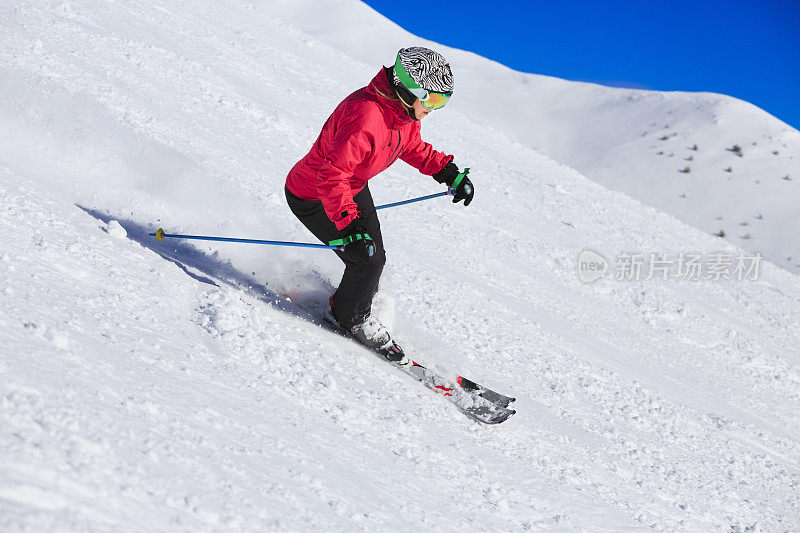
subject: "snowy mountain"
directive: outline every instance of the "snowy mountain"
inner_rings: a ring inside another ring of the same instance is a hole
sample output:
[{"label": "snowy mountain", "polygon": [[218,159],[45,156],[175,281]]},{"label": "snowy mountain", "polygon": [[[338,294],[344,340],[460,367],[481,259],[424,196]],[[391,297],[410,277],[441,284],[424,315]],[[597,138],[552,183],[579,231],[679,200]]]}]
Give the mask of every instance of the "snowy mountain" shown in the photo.
[{"label": "snowy mountain", "polygon": [[[793,530],[800,527],[800,280],[766,260],[745,279],[616,279],[624,254],[701,253],[710,269],[717,254],[746,255],[741,249],[623,194],[607,189],[526,144],[510,130],[489,126],[462,99],[425,119],[422,136],[473,169],[476,197],[467,209],[441,198],[380,213],[388,261],[375,309],[410,353],[425,363],[449,368],[517,398],[517,414],[499,427],[481,426],[374,356],[323,327],[306,306],[325,301],[342,270],[330,252],[189,241],[156,242],[152,230],[313,242],[285,205],[282,188],[286,172],[308,149],[339,99],[367,83],[387,59],[369,61],[297,24],[290,11],[302,12],[317,25],[350,27],[350,40],[365,49],[396,48],[408,35],[383,31],[384,20],[360,3],[139,2],[8,2],[0,6],[0,406],[0,531],[397,530]],[[382,203],[440,191],[438,184],[399,162],[370,184],[375,200]],[[604,278],[585,284],[578,278],[578,256],[586,249],[601,253],[614,267]],[[457,76],[485,68],[486,60],[458,52],[452,58]],[[366,18],[338,18],[348,4]]]},{"label": "snowy mountain", "polygon": [[[460,50],[436,45],[454,65],[457,89],[451,105],[468,115],[475,122],[502,131],[516,141],[565,164],[606,187],[623,192],[708,233],[721,235],[736,246],[762,255],[791,272],[800,274],[800,132],[749,103],[721,94],[652,91],[612,88],[514,71],[502,65]],[[325,42],[368,64],[388,63],[396,50],[410,42],[431,43],[413,36],[363,4],[345,0],[326,2],[326,18],[308,17],[303,3],[285,2],[275,3],[281,17]]]}]

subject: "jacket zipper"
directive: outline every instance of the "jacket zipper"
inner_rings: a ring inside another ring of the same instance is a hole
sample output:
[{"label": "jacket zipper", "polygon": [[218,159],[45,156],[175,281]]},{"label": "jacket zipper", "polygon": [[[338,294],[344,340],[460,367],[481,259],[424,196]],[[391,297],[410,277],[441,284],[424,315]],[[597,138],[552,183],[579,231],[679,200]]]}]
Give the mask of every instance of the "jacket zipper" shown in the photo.
[{"label": "jacket zipper", "polygon": [[[387,164],[383,168],[380,172],[382,172],[392,164],[399,158],[400,154],[398,152],[395,158],[395,153],[399,151],[402,145],[402,136],[401,131],[398,130],[398,146],[392,153]],[[391,147],[391,137],[389,145]]]}]

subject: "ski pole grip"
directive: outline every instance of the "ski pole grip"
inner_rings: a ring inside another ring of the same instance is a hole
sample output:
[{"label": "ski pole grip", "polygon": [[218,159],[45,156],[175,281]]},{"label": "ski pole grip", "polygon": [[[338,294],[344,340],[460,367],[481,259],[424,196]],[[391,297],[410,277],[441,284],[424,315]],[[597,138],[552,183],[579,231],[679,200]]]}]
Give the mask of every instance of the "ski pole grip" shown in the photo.
[{"label": "ski pole grip", "polygon": [[465,168],[463,172],[459,173],[450,188],[454,190],[454,191],[458,189],[459,186],[465,177],[469,174],[470,168]]}]

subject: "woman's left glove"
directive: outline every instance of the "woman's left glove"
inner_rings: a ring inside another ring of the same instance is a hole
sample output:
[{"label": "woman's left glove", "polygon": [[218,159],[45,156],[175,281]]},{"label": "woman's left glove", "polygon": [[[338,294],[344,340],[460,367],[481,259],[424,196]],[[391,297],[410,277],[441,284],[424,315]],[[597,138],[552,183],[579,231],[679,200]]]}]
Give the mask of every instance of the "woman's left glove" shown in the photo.
[{"label": "woman's left glove", "polygon": [[469,168],[465,168],[463,172],[459,172],[458,167],[450,160],[441,171],[432,176],[437,182],[445,184],[454,190],[454,195],[453,204],[464,199],[464,205],[468,206],[471,202],[474,196],[474,186],[467,176],[469,172]]}]

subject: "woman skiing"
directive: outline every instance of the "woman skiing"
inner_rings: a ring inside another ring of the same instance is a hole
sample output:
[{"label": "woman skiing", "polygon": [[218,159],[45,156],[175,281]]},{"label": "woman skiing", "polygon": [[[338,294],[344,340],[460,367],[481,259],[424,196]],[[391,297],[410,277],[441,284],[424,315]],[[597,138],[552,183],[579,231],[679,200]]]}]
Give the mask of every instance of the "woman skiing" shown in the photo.
[{"label": "woman skiing", "polygon": [[345,270],[338,288],[330,299],[331,313],[343,329],[360,342],[399,364],[408,364],[401,348],[393,341],[388,331],[371,313],[371,306],[386,259],[379,222],[367,181],[386,169],[399,158],[421,172],[454,189],[454,203],[463,200],[466,207],[471,201],[475,192],[471,182],[452,161],[454,157],[435,150],[420,138],[420,121],[433,110],[442,108],[453,93],[453,77],[449,64],[440,54],[427,48],[412,47],[399,50],[393,67],[383,67],[367,86],[356,91],[342,101],[325,123],[319,136],[306,156],[294,165],[286,178],[285,193],[290,209],[313,234],[326,244],[343,245],[343,250],[335,252],[345,264]]}]

